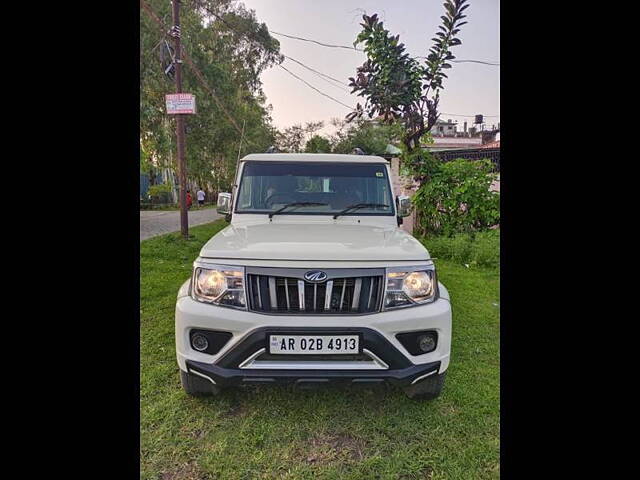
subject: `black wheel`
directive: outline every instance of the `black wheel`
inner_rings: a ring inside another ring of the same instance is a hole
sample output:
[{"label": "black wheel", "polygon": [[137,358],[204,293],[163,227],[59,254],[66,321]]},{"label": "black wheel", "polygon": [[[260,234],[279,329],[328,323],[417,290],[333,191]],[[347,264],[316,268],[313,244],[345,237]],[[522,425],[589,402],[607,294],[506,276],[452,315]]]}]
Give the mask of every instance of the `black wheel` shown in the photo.
[{"label": "black wheel", "polygon": [[404,388],[406,395],[410,398],[417,400],[430,400],[439,396],[443,388],[446,375],[446,371],[441,374],[436,374],[429,376],[413,385]]},{"label": "black wheel", "polygon": [[193,396],[212,396],[220,393],[220,388],[212,383],[208,380],[199,376],[180,370],[180,373],[182,386],[186,393]]}]

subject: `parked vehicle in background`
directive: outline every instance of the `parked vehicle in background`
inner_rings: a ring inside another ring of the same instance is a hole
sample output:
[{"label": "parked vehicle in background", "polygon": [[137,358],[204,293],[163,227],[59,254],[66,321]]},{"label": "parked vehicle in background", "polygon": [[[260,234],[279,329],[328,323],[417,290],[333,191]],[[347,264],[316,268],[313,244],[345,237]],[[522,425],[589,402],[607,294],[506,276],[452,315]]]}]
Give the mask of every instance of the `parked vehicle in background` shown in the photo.
[{"label": "parked vehicle in background", "polygon": [[218,394],[223,387],[287,382],[302,385],[336,382],[354,384],[391,383],[403,388],[411,398],[430,399],[441,394],[450,357],[452,315],[448,291],[437,279],[435,264],[422,244],[398,227],[411,208],[408,197],[393,195],[388,162],[382,157],[359,155],[269,153],[248,155],[239,162],[233,192],[218,194],[218,212],[230,216],[230,223],[203,246],[191,276],[179,290],[176,308],[175,327],[177,359],[184,389],[191,395]]}]

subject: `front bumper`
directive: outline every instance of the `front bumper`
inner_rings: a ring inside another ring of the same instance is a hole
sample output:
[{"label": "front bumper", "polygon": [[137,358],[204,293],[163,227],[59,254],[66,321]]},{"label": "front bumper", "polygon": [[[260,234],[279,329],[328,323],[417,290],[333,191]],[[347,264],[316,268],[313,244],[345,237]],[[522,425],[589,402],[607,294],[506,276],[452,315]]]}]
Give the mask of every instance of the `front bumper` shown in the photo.
[{"label": "front bumper", "polygon": [[[451,309],[446,290],[441,286],[442,297],[431,304],[359,316],[321,316],[289,315],[283,316],[267,315],[196,302],[187,295],[179,297],[176,306],[176,349],[178,365],[181,369],[203,377],[219,385],[238,385],[276,383],[373,383],[386,381],[401,385],[407,385],[432,374],[445,372],[449,363],[451,336]],[[248,368],[242,364],[253,354],[266,347],[268,334],[275,332],[309,334],[338,334],[361,333],[364,347],[380,359],[389,367],[385,369],[358,369],[318,367],[306,368],[304,362],[291,369]],[[199,352],[191,348],[188,335],[192,329],[218,330],[231,333],[232,337],[217,354],[211,355]],[[396,333],[434,329],[438,334],[437,348],[430,353],[412,356],[396,338]]]},{"label": "front bumper", "polygon": [[239,386],[257,384],[285,384],[308,385],[331,384],[351,385],[358,384],[369,384],[387,382],[401,386],[407,386],[438,372],[440,365],[440,361],[422,365],[415,365],[402,369],[383,371],[316,370],[247,370],[223,368],[215,365],[192,361],[186,361],[187,371],[207,379],[218,386]]}]

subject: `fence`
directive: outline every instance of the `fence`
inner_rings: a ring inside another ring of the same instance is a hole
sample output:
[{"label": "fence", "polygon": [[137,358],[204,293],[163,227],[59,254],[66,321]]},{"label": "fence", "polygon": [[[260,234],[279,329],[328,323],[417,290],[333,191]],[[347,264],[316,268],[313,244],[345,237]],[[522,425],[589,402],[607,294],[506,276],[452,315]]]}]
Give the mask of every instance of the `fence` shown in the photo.
[{"label": "fence", "polygon": [[475,149],[447,150],[433,152],[434,156],[445,162],[460,158],[471,160],[489,159],[494,163],[496,172],[500,172],[500,148],[479,148]]}]

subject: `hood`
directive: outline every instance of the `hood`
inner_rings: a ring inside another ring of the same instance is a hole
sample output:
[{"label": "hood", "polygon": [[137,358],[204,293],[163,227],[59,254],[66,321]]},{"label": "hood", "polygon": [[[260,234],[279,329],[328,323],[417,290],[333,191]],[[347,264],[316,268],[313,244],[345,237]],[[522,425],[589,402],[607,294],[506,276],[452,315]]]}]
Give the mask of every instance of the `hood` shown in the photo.
[{"label": "hood", "polygon": [[428,253],[422,244],[409,234],[396,227],[355,224],[317,223],[297,223],[293,224],[260,222],[262,223],[230,225],[218,233],[202,247],[200,257],[215,258],[271,260],[368,261],[407,260],[428,260]]}]

